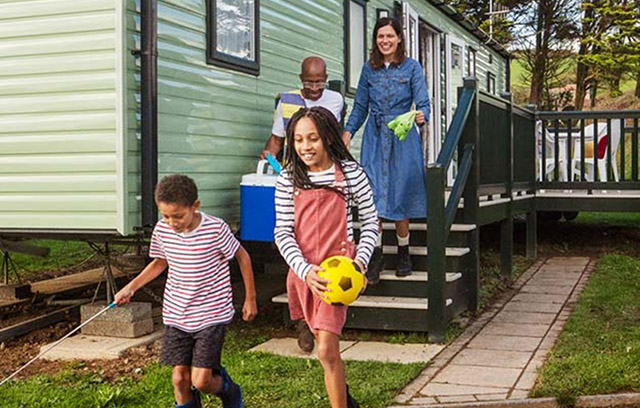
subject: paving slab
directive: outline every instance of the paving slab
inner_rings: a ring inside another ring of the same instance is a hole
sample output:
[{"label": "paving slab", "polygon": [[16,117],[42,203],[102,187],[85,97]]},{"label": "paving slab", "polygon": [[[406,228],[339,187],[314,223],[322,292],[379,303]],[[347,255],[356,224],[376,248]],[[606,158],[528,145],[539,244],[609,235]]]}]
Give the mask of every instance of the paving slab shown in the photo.
[{"label": "paving slab", "polygon": [[478,349],[468,348],[459,353],[450,364],[459,365],[470,365],[494,367],[519,368],[524,369],[531,358],[531,352],[527,351],[516,351],[498,350]]},{"label": "paving slab", "polygon": [[490,322],[479,334],[495,335],[516,336],[543,337],[549,329],[549,325],[543,324],[526,324],[494,322]]},{"label": "paving slab", "polygon": [[473,402],[477,401],[477,400],[474,395],[462,395],[458,396],[449,396],[437,397],[441,404],[442,403],[454,403]]},{"label": "paving slab", "polygon": [[442,370],[434,379],[434,381],[457,384],[483,386],[509,388],[513,387],[521,374],[522,370],[513,368],[482,367],[478,366],[462,365],[449,365]]},{"label": "paving slab", "polygon": [[431,397],[416,397],[418,398],[414,398],[411,402],[412,405],[426,405],[437,404],[438,402],[435,398]]},{"label": "paving slab", "polygon": [[573,265],[580,264],[584,269],[590,260],[590,257],[553,257],[548,259],[545,263],[545,265],[566,265],[568,264]]},{"label": "paving slab", "polygon": [[529,324],[539,324],[550,325],[554,320],[556,316],[555,314],[544,313],[524,312],[514,312],[502,311],[497,314],[493,320],[493,322],[500,323]]},{"label": "paving slab", "polygon": [[[314,349],[312,353],[306,353],[299,349],[297,345],[297,339],[293,338],[273,338],[249,350],[251,352],[262,352],[274,354],[287,357],[310,358],[317,359],[316,349]],[[355,344],[355,341],[340,341],[340,351],[342,352]]]},{"label": "paving slab", "polygon": [[467,395],[471,394],[475,395],[486,394],[492,394],[504,392],[508,392],[509,388],[493,387],[486,387],[465,385],[444,383],[431,382],[420,391],[420,395],[429,396],[444,396]]},{"label": "paving slab", "polygon": [[509,302],[502,310],[505,312],[523,312],[546,313],[555,314],[559,313],[563,305],[558,303],[549,303],[527,302]]},{"label": "paving slab", "polygon": [[544,285],[528,283],[519,291],[522,293],[529,293],[548,294],[569,295],[573,291],[574,287],[573,285],[559,286],[561,285]]},{"label": "paving slab", "polygon": [[391,362],[400,363],[408,363],[427,362],[440,352],[445,346],[440,344],[392,344],[380,342],[359,341],[352,346],[341,353],[342,358],[346,360],[371,361]]},{"label": "paving slab", "polygon": [[575,286],[579,279],[579,276],[575,276],[566,278],[564,277],[552,277],[536,276],[529,280],[526,284],[537,285],[548,285],[555,286],[553,285],[562,286]]},{"label": "paving slab", "polygon": [[529,391],[514,389],[509,396],[508,399],[523,399],[528,398]]},{"label": "paving slab", "polygon": [[480,401],[488,401],[501,400],[505,400],[507,399],[508,393],[500,393],[496,394],[486,394],[476,395],[475,397]]},{"label": "paving slab", "polygon": [[[127,349],[144,346],[162,338],[163,329],[161,329],[145,336],[133,339],[114,337],[109,337],[95,336],[80,334],[69,338],[45,354],[42,358],[48,360],[71,360],[80,359],[84,360],[103,359],[119,359]],[[47,349],[51,344],[48,344],[41,347],[40,352]]]},{"label": "paving slab", "polygon": [[564,304],[567,299],[567,295],[538,294],[525,293],[519,293],[512,298],[511,302],[527,302],[550,303],[557,303]]},{"label": "paving slab", "polygon": [[542,339],[537,337],[515,336],[493,335],[479,335],[470,342],[468,346],[469,349],[480,349],[495,350],[514,351],[533,352],[541,343]]}]

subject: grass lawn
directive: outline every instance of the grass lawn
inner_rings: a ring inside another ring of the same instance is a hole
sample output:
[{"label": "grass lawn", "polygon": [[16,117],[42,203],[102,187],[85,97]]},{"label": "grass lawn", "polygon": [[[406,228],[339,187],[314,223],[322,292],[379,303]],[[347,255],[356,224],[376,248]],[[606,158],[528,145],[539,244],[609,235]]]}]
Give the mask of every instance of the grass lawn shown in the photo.
[{"label": "grass lawn", "polygon": [[[28,280],[44,272],[49,272],[56,273],[87,260],[92,256],[93,252],[86,242],[71,241],[43,240],[30,240],[25,242],[29,244],[50,249],[49,255],[45,257],[32,256],[18,253],[11,253],[11,258],[19,270],[20,278],[24,280]],[[15,282],[15,275],[11,273],[11,279]]]},{"label": "grass lawn", "polygon": [[554,396],[568,403],[578,395],[602,394],[634,391],[640,392],[640,301],[640,262],[637,258],[620,255],[605,255],[599,261],[573,312],[540,373],[538,383],[531,394],[536,397]]},{"label": "grass lawn", "polygon": [[[262,353],[247,353],[248,349],[269,339],[280,324],[280,314],[272,309],[258,318],[256,322],[247,323],[236,320],[228,329],[223,356],[223,363],[237,382],[242,385],[247,406],[256,408],[309,407],[329,406],[324,389],[322,368],[317,361],[294,358],[288,358]],[[47,407],[68,408],[171,407],[173,402],[170,367],[153,363],[143,368],[144,373],[139,380],[126,376],[111,382],[104,381],[101,371],[88,370],[84,364],[70,363],[66,369],[54,376],[41,375],[0,387],[0,399],[2,408],[42,408]],[[396,393],[424,368],[424,364],[396,364],[350,361],[345,363],[351,392],[361,403],[363,407],[383,407],[389,405]],[[205,407],[220,407],[219,399],[205,396],[206,402]]]}]

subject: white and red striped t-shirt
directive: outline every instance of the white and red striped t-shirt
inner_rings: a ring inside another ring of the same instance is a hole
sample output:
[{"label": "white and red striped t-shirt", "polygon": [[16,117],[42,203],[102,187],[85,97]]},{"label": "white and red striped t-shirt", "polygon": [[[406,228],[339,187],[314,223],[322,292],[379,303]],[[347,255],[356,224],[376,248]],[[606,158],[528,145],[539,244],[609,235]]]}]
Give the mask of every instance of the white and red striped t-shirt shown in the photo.
[{"label": "white and red striped t-shirt", "polygon": [[157,222],[152,235],[149,253],[151,257],[165,259],[168,264],[168,275],[165,287],[163,305],[163,321],[165,325],[173,326],[187,332],[195,332],[212,325],[229,322],[234,314],[229,266],[228,261],[233,258],[240,245],[225,222],[215,217],[200,212],[202,221],[194,230],[187,233],[176,233],[162,220]]}]

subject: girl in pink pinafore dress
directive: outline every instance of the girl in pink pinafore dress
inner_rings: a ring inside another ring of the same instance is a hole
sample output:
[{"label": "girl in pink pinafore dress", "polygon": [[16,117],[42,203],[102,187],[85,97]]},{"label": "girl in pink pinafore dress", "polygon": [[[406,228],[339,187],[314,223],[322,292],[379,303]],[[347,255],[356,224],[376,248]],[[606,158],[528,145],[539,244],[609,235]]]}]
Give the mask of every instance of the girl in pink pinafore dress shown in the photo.
[{"label": "girl in pink pinafore dress", "polygon": [[[318,277],[319,265],[326,258],[336,255],[343,255],[352,258],[357,268],[364,273],[373,252],[378,236],[378,220],[371,189],[366,174],[348,151],[342,140],[340,126],[330,111],[321,107],[300,109],[292,118],[286,130],[288,160],[276,184],[276,217],[275,242],[290,268],[287,278],[287,289],[291,320],[304,319],[317,341],[317,354],[325,372],[325,387],[332,408],[355,408],[360,406],[348,393],[344,365],[340,357],[339,337],[346,320],[347,306],[333,306],[322,301],[327,281]],[[352,207],[357,207],[361,230],[360,238],[357,247],[354,241],[352,222]]]}]

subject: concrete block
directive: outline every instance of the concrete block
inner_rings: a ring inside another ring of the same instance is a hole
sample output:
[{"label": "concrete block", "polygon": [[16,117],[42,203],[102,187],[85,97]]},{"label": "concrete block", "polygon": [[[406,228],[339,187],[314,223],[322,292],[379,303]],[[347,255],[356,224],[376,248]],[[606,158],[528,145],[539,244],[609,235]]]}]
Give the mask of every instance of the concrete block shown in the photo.
[{"label": "concrete block", "polygon": [[[124,305],[116,307],[107,311],[97,318],[95,321],[103,321],[129,323],[147,320],[152,318],[151,303],[145,302],[131,302]],[[102,303],[94,303],[81,306],[81,318],[82,322],[87,320],[106,307],[106,305]]]},{"label": "concrete block", "polygon": [[31,290],[31,286],[28,284],[11,284],[9,285],[0,285],[0,299],[23,299],[28,297],[32,294]]},{"label": "concrete block", "polygon": [[102,336],[109,337],[114,337],[135,338],[146,335],[153,332],[153,320],[150,318],[141,321],[133,322],[125,322],[111,321],[95,320],[82,328],[81,332],[86,335]]}]

